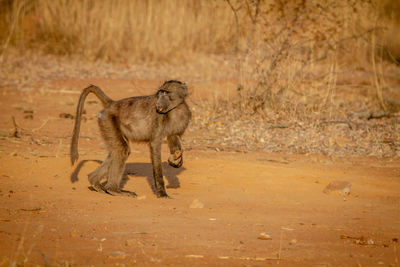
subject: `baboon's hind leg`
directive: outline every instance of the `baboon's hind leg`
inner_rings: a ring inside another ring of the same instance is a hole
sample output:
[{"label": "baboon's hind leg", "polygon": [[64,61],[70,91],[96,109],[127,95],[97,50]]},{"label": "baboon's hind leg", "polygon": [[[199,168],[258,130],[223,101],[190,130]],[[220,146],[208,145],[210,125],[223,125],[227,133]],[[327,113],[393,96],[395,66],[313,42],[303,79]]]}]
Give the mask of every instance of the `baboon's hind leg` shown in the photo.
[{"label": "baboon's hind leg", "polygon": [[108,173],[108,177],[106,185],[104,187],[107,193],[116,196],[120,195],[124,196],[137,197],[136,193],[129,191],[120,189],[120,185],[125,167],[125,162],[129,155],[130,151],[128,144],[127,144],[117,149],[110,153],[111,155],[111,161]]},{"label": "baboon's hind leg", "polygon": [[123,146],[121,142],[121,146],[118,146],[115,150],[111,152],[111,161],[110,166],[108,171],[107,182],[104,187],[107,193],[114,196],[126,196],[135,197],[137,196],[135,192],[131,192],[126,190],[122,190],[120,187],[122,178],[125,168],[125,162],[130,154],[130,150],[128,145],[126,142]]},{"label": "baboon's hind leg", "polygon": [[112,155],[108,154],[107,158],[92,172],[88,174],[88,179],[91,185],[92,186],[88,188],[91,190],[103,193],[107,193],[104,187],[101,183],[101,179],[106,178],[106,176],[109,170],[109,168],[111,161],[111,156]]},{"label": "baboon's hind leg", "polygon": [[109,155],[105,161],[104,169],[99,170],[99,174],[106,170],[106,175],[107,181],[104,187],[106,193],[113,195],[119,195],[135,197],[137,196],[136,193],[120,189],[121,182],[123,175],[125,167],[125,163],[130,153],[130,149],[126,139],[122,135],[115,122],[112,118],[105,118],[99,120],[99,124],[102,132],[103,138],[106,144],[109,151]]}]

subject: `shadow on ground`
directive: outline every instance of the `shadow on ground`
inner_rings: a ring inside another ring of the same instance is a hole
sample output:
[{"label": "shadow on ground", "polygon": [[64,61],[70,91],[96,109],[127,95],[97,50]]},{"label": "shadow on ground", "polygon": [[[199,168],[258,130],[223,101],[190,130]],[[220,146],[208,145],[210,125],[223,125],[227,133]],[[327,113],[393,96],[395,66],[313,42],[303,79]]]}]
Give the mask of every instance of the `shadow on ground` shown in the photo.
[{"label": "shadow on ground", "polygon": [[[150,163],[126,163],[125,169],[123,177],[121,183],[121,188],[125,187],[124,186],[131,177],[145,177],[154,194],[155,192],[155,186],[153,177],[152,164]],[[185,170],[185,167],[178,168],[174,168],[170,166],[167,162],[163,162],[162,165],[164,177],[166,178],[167,182],[166,188],[180,188],[180,182],[178,176],[181,172]],[[74,183],[79,180],[78,176],[81,169],[86,163],[91,161],[99,164],[99,165],[103,162],[99,160],[83,160],[78,163],[75,169],[72,173],[70,177],[71,182]]]}]

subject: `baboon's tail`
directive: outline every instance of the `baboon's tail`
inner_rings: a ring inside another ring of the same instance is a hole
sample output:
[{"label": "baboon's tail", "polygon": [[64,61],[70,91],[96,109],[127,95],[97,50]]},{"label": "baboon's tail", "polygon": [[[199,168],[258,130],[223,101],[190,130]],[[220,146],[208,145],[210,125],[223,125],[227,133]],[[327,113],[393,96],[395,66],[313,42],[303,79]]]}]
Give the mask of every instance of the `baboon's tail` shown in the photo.
[{"label": "baboon's tail", "polygon": [[78,141],[82,114],[85,100],[88,94],[90,93],[94,93],[99,99],[102,103],[104,107],[106,107],[110,105],[113,101],[113,100],[106,95],[99,87],[92,85],[90,85],[90,86],[84,89],[80,96],[77,108],[73,133],[70,149],[70,157],[72,166],[79,158],[78,149]]}]

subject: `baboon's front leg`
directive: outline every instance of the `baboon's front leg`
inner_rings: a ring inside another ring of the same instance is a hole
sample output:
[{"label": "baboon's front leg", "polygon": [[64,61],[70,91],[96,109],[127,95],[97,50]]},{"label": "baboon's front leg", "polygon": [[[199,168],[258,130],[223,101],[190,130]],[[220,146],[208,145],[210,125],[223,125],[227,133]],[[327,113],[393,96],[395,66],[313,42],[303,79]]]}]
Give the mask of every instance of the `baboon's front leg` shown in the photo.
[{"label": "baboon's front leg", "polygon": [[183,153],[181,145],[180,138],[178,135],[171,135],[167,137],[169,149],[170,149],[170,155],[168,159],[168,163],[173,167],[178,168],[182,166],[183,162]]},{"label": "baboon's front leg", "polygon": [[164,184],[162,169],[161,160],[161,137],[160,139],[154,140],[150,142],[151,159],[153,168],[153,176],[155,184],[155,190],[158,197],[169,197],[166,192]]}]

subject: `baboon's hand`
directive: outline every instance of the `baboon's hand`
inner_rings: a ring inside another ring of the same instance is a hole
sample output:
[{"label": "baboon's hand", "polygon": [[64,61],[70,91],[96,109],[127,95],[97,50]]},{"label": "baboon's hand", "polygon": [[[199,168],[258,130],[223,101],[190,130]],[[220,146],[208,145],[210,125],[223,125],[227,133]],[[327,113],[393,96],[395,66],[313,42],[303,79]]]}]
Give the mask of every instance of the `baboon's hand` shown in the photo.
[{"label": "baboon's hand", "polygon": [[168,161],[169,165],[175,168],[178,168],[182,166],[183,162],[183,151],[181,150],[177,150],[177,151],[169,156]]}]

